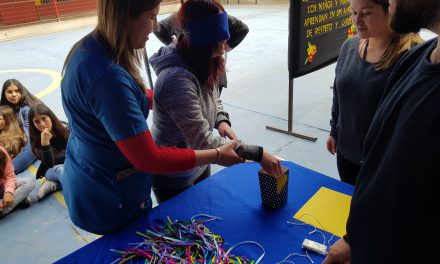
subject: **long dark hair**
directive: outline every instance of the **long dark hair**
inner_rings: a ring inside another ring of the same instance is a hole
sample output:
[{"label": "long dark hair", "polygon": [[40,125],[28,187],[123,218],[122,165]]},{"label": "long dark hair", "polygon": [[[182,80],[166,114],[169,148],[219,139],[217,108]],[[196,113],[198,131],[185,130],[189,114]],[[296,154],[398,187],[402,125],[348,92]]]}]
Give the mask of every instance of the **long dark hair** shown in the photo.
[{"label": "long dark hair", "polygon": [[26,135],[23,129],[20,125],[15,112],[10,106],[6,105],[0,105],[0,116],[2,116],[4,120],[5,125],[0,131],[0,144],[8,153],[11,158],[15,157],[21,152],[25,145],[27,140]]},{"label": "long dark hair", "polygon": [[[143,57],[141,50],[134,50],[130,48],[128,38],[129,18],[138,16],[142,13],[153,9],[159,5],[162,0],[99,0],[97,9],[98,17],[98,23],[94,32],[96,32],[100,41],[108,50],[114,62],[122,66],[141,87],[144,87],[143,81],[139,71]],[[73,53],[89,35],[87,35],[73,46],[66,59],[63,68],[63,74]]]},{"label": "long dark hair", "polygon": [[65,151],[67,144],[69,134],[69,130],[67,126],[61,122],[53,112],[44,104],[40,103],[30,108],[29,115],[28,113],[29,121],[29,134],[31,145],[32,153],[39,159],[43,158],[42,157],[41,132],[36,128],[33,122],[33,119],[36,114],[48,116],[51,120],[52,126],[51,132],[52,136],[50,143],[53,149],[57,152],[61,152]]},{"label": "long dark hair", "polygon": [[[212,88],[219,83],[220,77],[225,71],[225,65],[224,58],[221,56],[214,58],[212,56],[218,47],[218,43],[203,45],[191,45],[188,33],[185,33],[180,35],[177,46],[178,51],[193,70],[200,83],[205,84]],[[186,31],[186,26],[189,21],[216,15],[225,11],[221,4],[216,1],[210,0],[193,0],[184,2],[177,14],[177,21],[182,28]]]},{"label": "long dark hair", "polygon": [[[40,100],[28,91],[28,90],[22,83],[15,79],[9,79],[4,82],[1,94],[0,103],[0,105],[7,105],[11,107],[16,111],[18,111],[21,107],[26,105],[30,107],[40,102]],[[6,91],[11,85],[15,85],[19,90],[21,97],[19,103],[16,105],[11,104],[6,98],[6,94],[5,96]]]}]

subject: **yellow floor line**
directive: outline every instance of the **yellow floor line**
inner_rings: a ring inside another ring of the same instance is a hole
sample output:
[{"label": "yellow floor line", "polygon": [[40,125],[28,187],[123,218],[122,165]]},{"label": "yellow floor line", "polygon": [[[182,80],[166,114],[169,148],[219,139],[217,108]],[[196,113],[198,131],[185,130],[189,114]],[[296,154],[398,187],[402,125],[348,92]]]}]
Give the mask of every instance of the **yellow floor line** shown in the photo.
[{"label": "yellow floor line", "polygon": [[[53,193],[56,199],[63,207],[67,209],[67,206],[64,197],[61,193],[61,192],[58,191]],[[35,177],[37,170],[37,169],[33,164],[28,167],[28,169]],[[89,233],[92,234],[95,238],[99,238],[102,236],[97,234]],[[45,178],[41,178],[38,180],[42,183],[47,180]]]},{"label": "yellow floor line", "polygon": [[28,169],[35,177],[37,170],[37,169],[33,164],[29,166]]},{"label": "yellow floor line", "polygon": [[57,192],[55,192],[53,193],[56,199],[67,209],[67,206],[65,202],[64,197],[58,190]]}]

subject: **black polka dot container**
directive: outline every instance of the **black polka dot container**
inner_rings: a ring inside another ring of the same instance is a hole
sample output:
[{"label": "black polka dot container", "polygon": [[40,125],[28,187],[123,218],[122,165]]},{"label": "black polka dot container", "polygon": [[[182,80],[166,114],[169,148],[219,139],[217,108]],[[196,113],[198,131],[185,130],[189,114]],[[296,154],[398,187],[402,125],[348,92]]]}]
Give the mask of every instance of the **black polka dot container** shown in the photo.
[{"label": "black polka dot container", "polygon": [[262,169],[258,172],[259,178],[259,182],[263,206],[270,208],[276,208],[274,209],[280,208],[287,202],[288,192],[288,187],[289,169],[284,167],[282,169],[283,173],[280,177],[276,178],[269,175]]}]

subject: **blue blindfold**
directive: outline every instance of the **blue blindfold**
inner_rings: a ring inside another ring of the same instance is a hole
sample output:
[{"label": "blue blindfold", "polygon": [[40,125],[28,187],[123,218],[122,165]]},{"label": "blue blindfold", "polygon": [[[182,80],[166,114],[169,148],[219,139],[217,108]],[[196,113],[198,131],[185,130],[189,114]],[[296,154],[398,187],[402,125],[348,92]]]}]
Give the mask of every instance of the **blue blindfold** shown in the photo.
[{"label": "blue blindfold", "polygon": [[207,17],[187,22],[187,28],[189,32],[189,37],[192,45],[199,45],[212,44],[229,39],[230,36],[228,26],[228,17],[226,11],[217,15]]}]

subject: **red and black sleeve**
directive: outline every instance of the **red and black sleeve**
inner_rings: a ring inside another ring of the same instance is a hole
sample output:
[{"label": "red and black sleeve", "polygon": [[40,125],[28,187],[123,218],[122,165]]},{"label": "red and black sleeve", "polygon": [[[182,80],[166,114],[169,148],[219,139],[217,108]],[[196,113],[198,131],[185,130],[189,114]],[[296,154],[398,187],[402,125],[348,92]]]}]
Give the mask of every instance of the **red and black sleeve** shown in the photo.
[{"label": "red and black sleeve", "polygon": [[147,98],[149,106],[150,111],[151,110],[153,109],[153,105],[154,91],[155,90],[146,88],[145,90],[145,94]]},{"label": "red and black sleeve", "polygon": [[115,143],[124,155],[134,166],[143,171],[154,173],[168,173],[186,170],[195,167],[195,151],[191,149],[181,149],[174,147],[160,147],[156,146],[152,138],[151,132],[148,130],[137,135],[117,141]]}]

